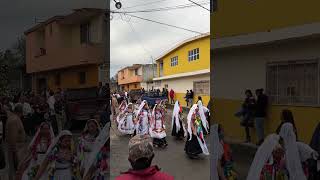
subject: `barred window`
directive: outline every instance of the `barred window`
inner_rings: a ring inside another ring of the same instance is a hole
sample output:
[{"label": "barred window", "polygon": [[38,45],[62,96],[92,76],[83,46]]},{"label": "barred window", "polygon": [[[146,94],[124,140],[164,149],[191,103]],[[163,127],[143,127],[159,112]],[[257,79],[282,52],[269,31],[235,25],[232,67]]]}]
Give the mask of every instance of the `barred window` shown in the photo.
[{"label": "barred window", "polygon": [[270,97],[271,102],[275,104],[301,105],[319,105],[319,73],[318,60],[311,60],[309,61],[293,61],[285,62],[271,63],[267,64],[267,92]]},{"label": "barred window", "polygon": [[199,50],[199,48],[195,48],[197,49],[194,49],[190,51],[188,51],[188,60],[189,62],[192,61],[196,60],[200,58],[199,53],[200,55]]},{"label": "barred window", "polygon": [[171,58],[171,67],[179,65],[178,64],[178,56],[174,56],[176,57]]},{"label": "barred window", "polygon": [[208,80],[204,81],[197,81],[193,82],[193,86],[194,94],[197,95],[205,95],[209,96],[210,94],[210,81]]}]

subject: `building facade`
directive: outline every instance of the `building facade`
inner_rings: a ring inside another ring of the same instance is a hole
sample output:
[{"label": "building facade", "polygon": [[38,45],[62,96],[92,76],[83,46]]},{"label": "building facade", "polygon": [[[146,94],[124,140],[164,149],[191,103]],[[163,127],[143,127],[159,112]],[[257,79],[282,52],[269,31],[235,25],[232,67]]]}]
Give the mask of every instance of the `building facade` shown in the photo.
[{"label": "building facade", "polygon": [[[315,8],[320,5],[320,1],[312,0],[306,4],[299,1],[291,1],[287,0],[279,1],[274,0],[246,1],[219,0],[211,16],[211,29],[212,35],[211,48],[213,67],[213,72],[211,78],[213,85],[213,117],[215,121],[223,125],[227,136],[237,139],[245,139],[245,130],[240,126],[240,122],[234,115],[240,108],[245,97],[244,93],[246,89],[254,90],[258,88],[263,88],[269,97],[269,103],[267,119],[265,125],[266,134],[274,133],[280,122],[280,115],[282,110],[287,109],[292,110],[298,132],[299,140],[309,143],[315,127],[320,122],[317,118],[320,114],[320,90],[319,81],[320,77],[319,60],[320,54],[318,50],[320,46],[320,14],[315,14]],[[252,129],[252,137],[255,137],[255,129]]]},{"label": "building facade", "polygon": [[180,101],[181,104],[185,106],[186,102],[185,97],[187,90],[194,90],[194,103],[199,95],[201,96],[205,105],[207,105],[210,97],[210,33],[195,37],[194,37],[183,42],[179,44],[167,52],[157,59],[157,73],[158,77],[154,79],[155,87],[161,89],[166,88],[170,91],[172,88],[175,92],[175,99]]},{"label": "building facade", "polygon": [[64,16],[55,16],[33,27],[25,32],[26,38],[26,65],[27,73],[32,74],[32,87],[33,91],[38,92],[46,88],[54,90],[58,88],[67,89],[94,87],[100,82],[108,83],[109,79],[109,73],[106,54],[106,32],[104,9],[89,9],[77,9],[71,14]]},{"label": "building facade", "polygon": [[142,74],[142,65],[140,64],[134,64],[134,65],[127,67],[124,68],[117,72],[118,80],[118,84],[120,87],[121,91],[128,91],[132,90],[141,89],[141,83],[143,79]]},{"label": "building facade", "polygon": [[147,91],[151,90],[155,88],[155,85],[152,79],[157,77],[157,64],[143,64],[142,67],[142,77],[141,88],[143,88]]}]

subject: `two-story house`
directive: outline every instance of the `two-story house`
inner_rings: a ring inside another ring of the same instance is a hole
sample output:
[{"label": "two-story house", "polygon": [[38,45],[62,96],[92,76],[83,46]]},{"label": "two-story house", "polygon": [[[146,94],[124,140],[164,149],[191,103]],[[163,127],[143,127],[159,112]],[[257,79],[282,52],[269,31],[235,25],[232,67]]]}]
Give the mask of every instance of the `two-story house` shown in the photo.
[{"label": "two-story house", "polygon": [[[320,15],[316,10],[320,5],[320,1],[314,0],[303,3],[297,0],[268,0],[250,1],[216,0],[216,6],[211,15],[211,49],[213,57],[213,71],[211,78],[213,85],[212,94],[214,98],[213,106],[214,111],[213,115],[215,120],[224,126],[225,134],[235,139],[245,139],[245,131],[241,127],[239,121],[234,115],[240,108],[245,96],[244,91],[250,88],[253,92],[259,88],[263,88],[269,97],[269,104],[267,116],[265,123],[265,135],[275,132],[280,122],[282,110],[287,109],[292,111],[297,129],[299,139],[309,143],[314,129],[319,122],[320,110],[320,50]],[[254,128],[252,128],[252,137],[256,137]]]},{"label": "two-story house", "polygon": [[142,75],[142,65],[140,64],[134,64],[134,65],[126,67],[117,72],[118,79],[118,83],[121,88],[122,91],[128,91],[136,89],[141,89],[141,83],[143,78]]},{"label": "two-story house", "polygon": [[203,35],[197,36],[182,42],[165,53],[156,60],[157,64],[157,76],[159,77],[154,78],[156,88],[163,89],[161,88],[166,88],[170,91],[172,88],[175,92],[175,100],[179,100],[182,105],[186,105],[185,97],[187,90],[194,90],[194,103],[198,97],[196,96],[201,96],[205,105],[209,102],[210,96],[210,34],[208,33]]},{"label": "two-story house", "polygon": [[76,9],[73,13],[63,16],[55,16],[31,28],[25,32],[26,38],[26,71],[32,75],[32,87],[33,91],[38,92],[46,88],[54,90],[58,88],[67,89],[94,87],[100,82],[106,82],[109,80],[108,75],[109,70],[107,62],[106,51],[106,27],[105,10],[99,9],[83,8],[85,9]]}]

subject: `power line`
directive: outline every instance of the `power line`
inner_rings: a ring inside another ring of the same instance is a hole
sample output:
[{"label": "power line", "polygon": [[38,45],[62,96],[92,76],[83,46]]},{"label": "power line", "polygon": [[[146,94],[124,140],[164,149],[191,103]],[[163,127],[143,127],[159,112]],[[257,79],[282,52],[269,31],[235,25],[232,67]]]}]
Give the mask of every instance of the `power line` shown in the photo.
[{"label": "power line", "polygon": [[128,7],[122,9],[128,9],[137,7],[144,6],[157,3],[159,2],[168,1],[166,0],[160,0],[156,1],[147,3],[143,3]]},{"label": "power line", "polygon": [[187,0],[199,6],[199,7],[203,7],[202,8],[207,10],[210,11],[209,9],[205,7],[198,3],[191,0]]},{"label": "power line", "polygon": [[195,33],[202,35],[206,33],[203,33],[196,31],[181,27],[180,27],[173,25],[172,25],[165,23],[153,20],[144,18],[137,16],[129,14],[125,14],[128,16],[129,16],[143,20],[159,24],[171,27],[182,30],[188,31],[194,33]]},{"label": "power line", "polygon": [[[180,9],[182,9],[194,7],[199,5],[196,5],[192,3],[190,4],[184,4],[175,6],[167,7],[163,7],[151,9],[142,10],[130,11],[112,11],[112,13],[127,13],[125,14],[134,13],[151,12],[162,11],[166,11]],[[201,4],[206,5],[204,4],[208,4],[211,2],[202,2]]]}]

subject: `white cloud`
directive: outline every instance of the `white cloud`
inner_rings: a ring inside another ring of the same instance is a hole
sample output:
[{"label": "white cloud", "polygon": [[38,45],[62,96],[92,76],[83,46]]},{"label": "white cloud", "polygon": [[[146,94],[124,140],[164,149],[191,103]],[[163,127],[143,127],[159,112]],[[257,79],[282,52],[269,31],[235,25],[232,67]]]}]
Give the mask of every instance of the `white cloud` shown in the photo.
[{"label": "white cloud", "polygon": [[[173,47],[176,44],[191,37],[198,35],[194,33],[162,25],[157,24],[134,18],[130,18],[130,23],[134,26],[134,33],[127,21],[129,17],[126,18],[115,13],[111,22],[111,32],[110,36],[111,42],[111,59],[110,63],[111,65],[111,76],[113,76],[117,71],[126,66],[129,66],[136,63],[151,63],[151,57],[156,58],[166,51]],[[190,8],[168,11],[145,13],[138,13],[134,15],[148,19],[150,19],[185,28],[196,31],[205,33],[210,31],[210,12],[199,7]],[[160,2],[153,0],[148,2],[157,2],[149,5],[127,9],[122,9],[122,11],[128,11],[148,9],[152,9],[162,7],[170,7],[183,4],[190,4],[189,0],[164,0]],[[146,1],[138,0],[132,0],[128,1],[122,0],[123,8],[146,3]],[[111,8],[114,9],[114,4],[111,4]],[[202,0],[197,0],[197,2],[205,2]],[[209,5],[204,6],[209,8]],[[147,52],[143,49],[147,49]]]}]

